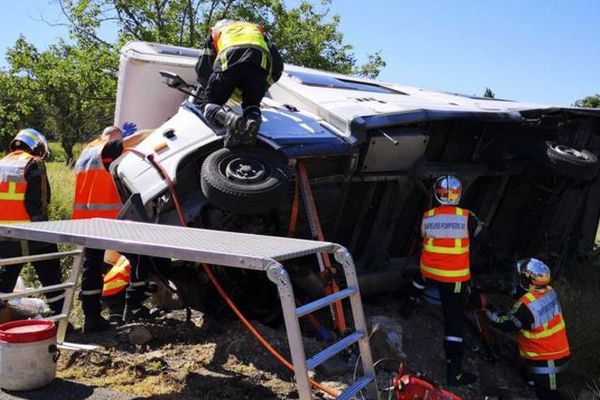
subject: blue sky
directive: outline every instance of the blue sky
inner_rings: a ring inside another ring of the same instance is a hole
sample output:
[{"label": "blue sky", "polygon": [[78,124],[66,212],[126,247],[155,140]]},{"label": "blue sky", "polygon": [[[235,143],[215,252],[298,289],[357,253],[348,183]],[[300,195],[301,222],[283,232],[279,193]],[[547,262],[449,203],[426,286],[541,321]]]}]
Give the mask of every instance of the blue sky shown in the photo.
[{"label": "blue sky", "polygon": [[[600,33],[598,26],[600,19],[600,1],[592,0],[565,1],[549,0],[334,0],[330,11],[341,16],[341,28],[346,42],[352,45],[360,62],[365,61],[367,54],[380,49],[387,64],[379,78],[405,84],[468,94],[482,94],[486,86],[490,87],[498,97],[534,102],[567,105],[582,97],[600,92]],[[67,33],[63,27],[51,27],[40,19],[60,23],[60,10],[52,0],[0,0],[0,56],[22,33],[41,50]],[[297,4],[298,0],[289,0],[287,4]],[[111,35],[110,29],[106,29],[105,35]],[[0,66],[6,66],[5,62],[1,59]]]}]

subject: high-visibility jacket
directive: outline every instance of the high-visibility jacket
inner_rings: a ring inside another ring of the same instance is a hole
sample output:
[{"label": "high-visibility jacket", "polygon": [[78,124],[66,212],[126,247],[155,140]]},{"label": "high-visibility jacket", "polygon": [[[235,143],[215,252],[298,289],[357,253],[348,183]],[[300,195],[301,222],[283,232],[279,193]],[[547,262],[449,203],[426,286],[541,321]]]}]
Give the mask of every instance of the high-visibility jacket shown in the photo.
[{"label": "high-visibility jacket", "polygon": [[530,329],[522,329],[518,334],[517,339],[520,355],[524,358],[534,360],[555,360],[570,356],[570,350],[568,340],[566,334],[566,329],[557,295],[551,287],[548,287],[543,291],[528,292],[522,296],[519,302],[526,306],[533,316],[534,322]]},{"label": "high-visibility jacket", "polygon": [[0,162],[0,223],[8,223],[29,222],[31,219],[25,205],[25,196],[28,184],[25,176],[28,166],[37,158],[26,152],[18,150],[11,153],[4,157]]},{"label": "high-visibility jacket", "polygon": [[437,281],[451,283],[467,281],[470,279],[470,263],[468,221],[469,214],[468,210],[453,206],[440,206],[425,212],[422,223],[423,245],[423,250],[421,255],[420,268],[423,277]]},{"label": "high-visibility jacket", "polygon": [[262,51],[263,55],[261,63],[261,67],[268,71],[270,70],[270,50],[264,35],[264,30],[258,25],[252,23],[240,21],[236,21],[228,24],[218,29],[212,29],[211,33],[216,52],[216,59],[220,64],[220,68],[223,72],[228,68],[227,49],[238,47],[251,47],[256,48]]},{"label": "high-visibility jacket", "polygon": [[103,278],[103,285],[102,296],[106,297],[115,295],[125,290],[129,286],[131,273],[131,267],[129,261],[125,256],[121,255],[117,261]]},{"label": "high-visibility jacket", "polygon": [[116,218],[122,206],[121,200],[111,175],[104,167],[101,155],[104,145],[109,141],[104,139],[96,139],[87,145],[82,152],[75,166],[76,178],[75,198],[72,219],[82,219],[98,217],[105,218]]}]

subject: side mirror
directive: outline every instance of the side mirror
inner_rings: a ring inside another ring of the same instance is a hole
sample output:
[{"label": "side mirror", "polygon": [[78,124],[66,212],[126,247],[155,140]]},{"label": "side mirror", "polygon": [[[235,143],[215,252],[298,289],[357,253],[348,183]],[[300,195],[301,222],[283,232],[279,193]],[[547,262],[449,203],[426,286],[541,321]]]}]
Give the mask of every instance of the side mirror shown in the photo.
[{"label": "side mirror", "polygon": [[179,75],[178,75],[172,72],[166,71],[161,71],[163,70],[159,71],[163,83],[172,88],[190,87],[189,86]]}]

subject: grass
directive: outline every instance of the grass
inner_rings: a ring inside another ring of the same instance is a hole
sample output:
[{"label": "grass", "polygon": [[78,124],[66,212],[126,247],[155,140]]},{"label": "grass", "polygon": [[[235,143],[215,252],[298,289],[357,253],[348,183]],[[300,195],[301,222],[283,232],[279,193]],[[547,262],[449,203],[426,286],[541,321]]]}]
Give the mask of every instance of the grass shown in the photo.
[{"label": "grass", "polygon": [[75,176],[73,169],[62,162],[46,162],[48,176],[51,187],[51,199],[49,211],[51,220],[57,220],[70,219],[72,210],[74,196]]}]

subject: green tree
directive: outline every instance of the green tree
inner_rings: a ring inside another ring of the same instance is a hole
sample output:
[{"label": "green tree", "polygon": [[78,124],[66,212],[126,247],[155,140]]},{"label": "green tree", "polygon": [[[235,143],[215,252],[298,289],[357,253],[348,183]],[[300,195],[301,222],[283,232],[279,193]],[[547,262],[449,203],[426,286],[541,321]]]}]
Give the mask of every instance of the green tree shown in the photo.
[{"label": "green tree", "polygon": [[28,127],[40,128],[43,124],[44,116],[41,110],[41,100],[38,94],[29,90],[28,85],[29,77],[14,75],[6,71],[0,71],[0,153],[6,152],[8,148],[9,143],[19,130]]},{"label": "green tree", "polygon": [[592,96],[588,96],[582,99],[576,101],[573,105],[576,107],[598,108],[600,108],[600,94],[596,94]]},{"label": "green tree", "polygon": [[110,46],[92,45],[84,39],[71,45],[62,40],[41,53],[22,36],[7,53],[7,59],[10,65],[10,76],[24,94],[33,100],[26,107],[36,106],[45,119],[38,125],[48,136],[59,140],[66,153],[67,163],[73,158],[72,148],[75,144],[97,134],[103,127],[112,122],[116,84],[116,51]]},{"label": "green tree", "polygon": [[495,93],[488,87],[487,86],[484,92],[483,97],[488,98],[495,98]]},{"label": "green tree", "polygon": [[356,73],[371,77],[376,77],[385,64],[379,52],[369,56],[369,62],[363,66],[357,66],[352,50],[352,46],[343,42],[343,35],[339,30],[340,17],[336,15],[329,17],[328,7],[332,0],[321,0],[322,10],[307,1],[302,1],[296,8],[287,8],[283,0],[79,0],[58,0],[68,20],[73,34],[91,41],[104,42],[96,33],[98,28],[104,23],[115,23],[119,30],[121,43],[130,40],[139,40],[190,47],[198,47],[202,45],[209,27],[218,20],[224,18],[239,18],[253,21],[262,24],[280,50],[286,62],[303,66],[345,73]]}]

